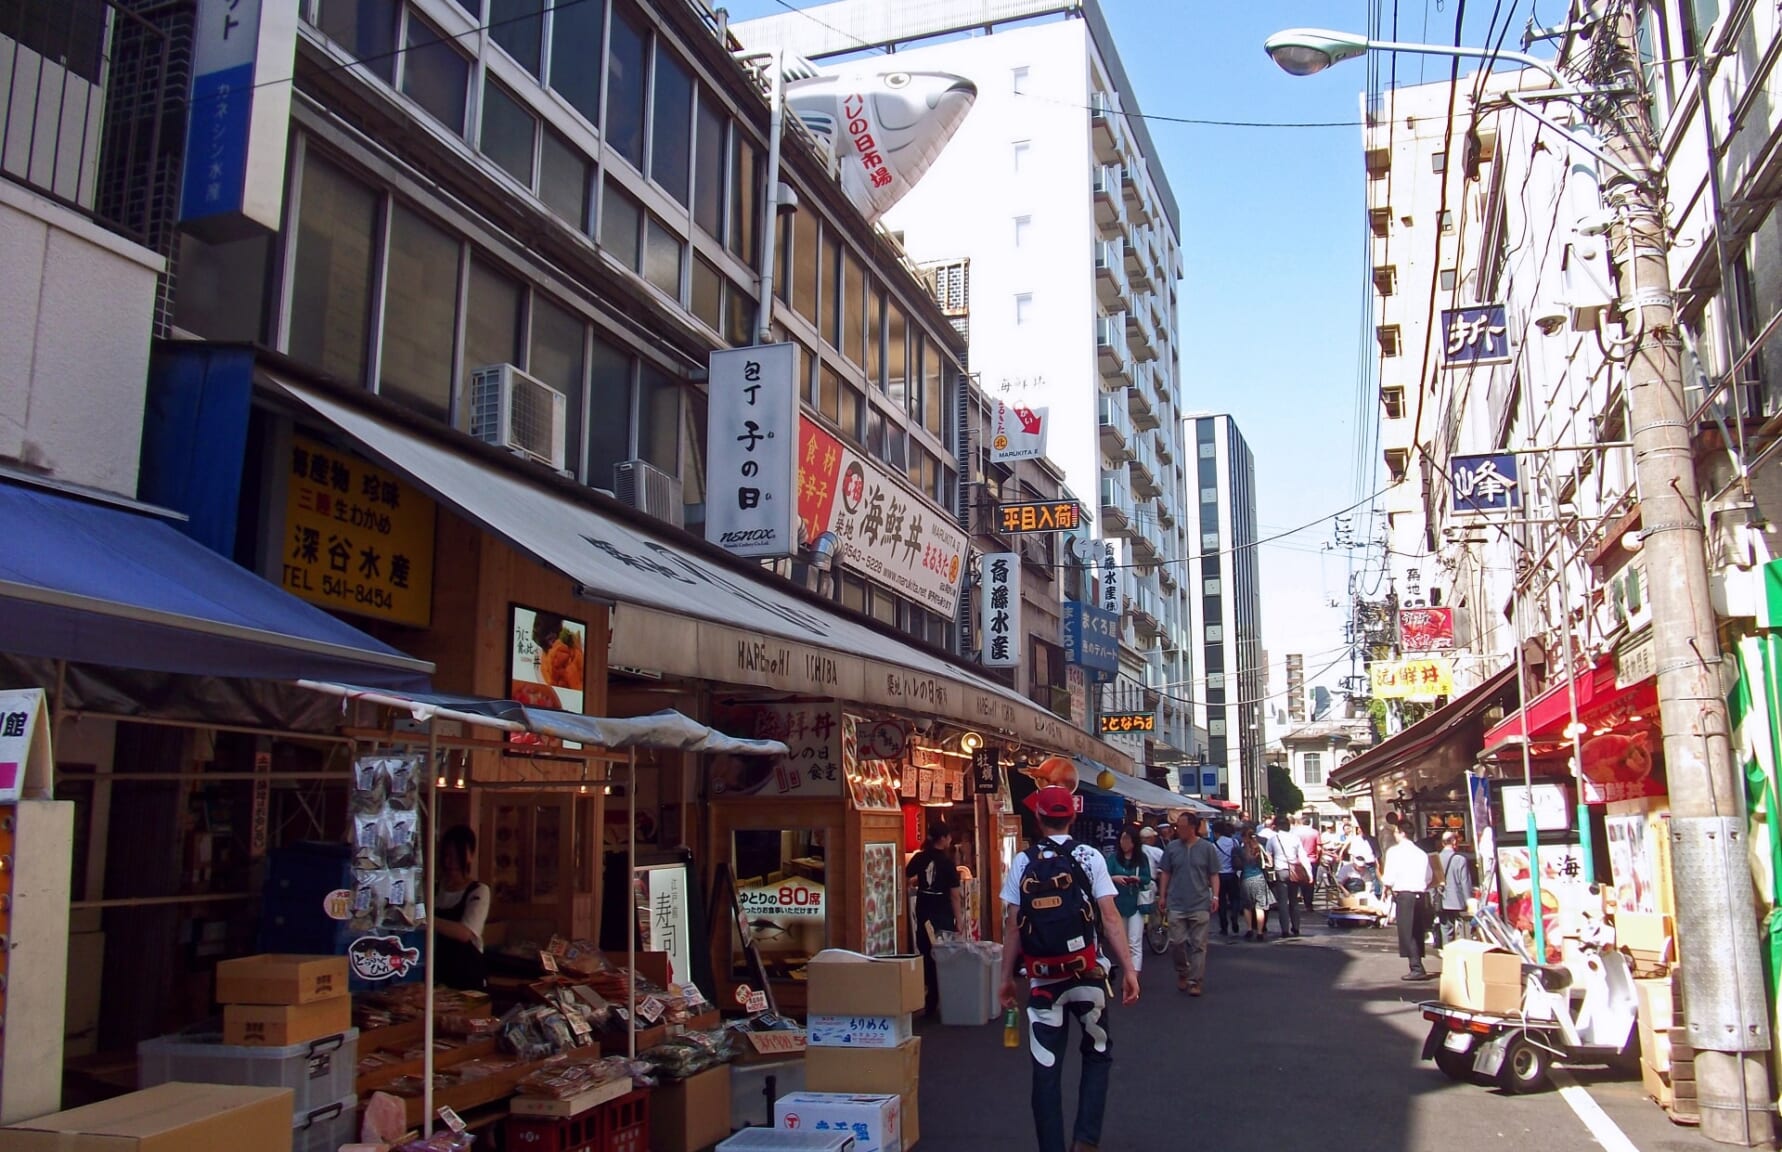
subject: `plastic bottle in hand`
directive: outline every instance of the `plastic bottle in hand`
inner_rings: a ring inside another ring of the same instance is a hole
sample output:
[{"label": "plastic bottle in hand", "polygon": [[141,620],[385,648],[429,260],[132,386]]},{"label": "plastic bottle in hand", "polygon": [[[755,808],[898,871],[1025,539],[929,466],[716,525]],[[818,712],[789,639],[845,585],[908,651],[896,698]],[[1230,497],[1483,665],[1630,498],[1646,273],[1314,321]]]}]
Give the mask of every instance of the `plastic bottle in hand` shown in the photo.
[{"label": "plastic bottle in hand", "polygon": [[1003,1047],[1012,1049],[1020,1046],[1020,1035],[1016,1007],[1007,1008],[1004,1016]]}]

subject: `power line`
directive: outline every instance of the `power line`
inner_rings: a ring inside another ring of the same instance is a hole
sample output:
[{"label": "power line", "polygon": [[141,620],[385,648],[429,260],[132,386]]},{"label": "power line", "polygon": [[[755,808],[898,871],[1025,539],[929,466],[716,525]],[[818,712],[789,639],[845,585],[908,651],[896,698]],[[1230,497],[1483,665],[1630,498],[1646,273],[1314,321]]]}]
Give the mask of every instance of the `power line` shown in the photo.
[{"label": "power line", "polygon": [[1310,529],[1351,511],[1384,494],[1388,489],[1381,489],[1345,507],[1305,523],[1297,527],[1228,548],[1206,551],[1189,556],[1103,566],[1118,569],[1151,568],[1185,563],[1195,560],[1234,554],[1250,549],[1256,548]]}]

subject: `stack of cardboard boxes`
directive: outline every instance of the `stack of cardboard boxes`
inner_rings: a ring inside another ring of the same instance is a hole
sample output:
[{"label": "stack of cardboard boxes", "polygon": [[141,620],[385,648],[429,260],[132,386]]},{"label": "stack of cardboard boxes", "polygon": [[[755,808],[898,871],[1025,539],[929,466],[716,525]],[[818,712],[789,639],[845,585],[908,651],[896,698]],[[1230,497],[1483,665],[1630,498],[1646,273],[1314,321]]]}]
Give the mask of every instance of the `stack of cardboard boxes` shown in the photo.
[{"label": "stack of cardboard boxes", "polygon": [[171,1083],[0,1129],[0,1152],[245,1152],[288,1152],[293,1143],[293,1094],[291,1089],[201,1084]]},{"label": "stack of cardboard boxes", "polygon": [[216,999],[223,1007],[225,1045],[284,1047],[346,1032],[352,1025],[352,1008],[345,957],[265,954],[218,963]]},{"label": "stack of cardboard boxes", "polygon": [[920,1138],[919,1107],[920,1039],[913,1035],[913,1013],[924,1005],[924,982],[920,957],[872,958],[832,949],[815,956],[807,967],[807,1047],[805,1057],[805,1092],[782,1098],[776,1106],[776,1127],[789,1127],[792,1117],[804,1129],[845,1120],[865,1123],[874,1137],[865,1144],[857,1143],[857,1152],[897,1152],[914,1147]]},{"label": "stack of cardboard boxes", "polygon": [[1680,1121],[1692,1121],[1700,1115],[1695,1082],[1693,1052],[1682,1029],[1680,985],[1676,968],[1665,977],[1635,980],[1638,1001],[1637,1014],[1640,1043],[1642,1081],[1648,1095]]},{"label": "stack of cardboard boxes", "polygon": [[1504,1015],[1515,1015],[1521,1011],[1522,995],[1521,959],[1515,955],[1486,942],[1460,940],[1449,943],[1443,947],[1439,997],[1442,1003],[1466,1010]]}]

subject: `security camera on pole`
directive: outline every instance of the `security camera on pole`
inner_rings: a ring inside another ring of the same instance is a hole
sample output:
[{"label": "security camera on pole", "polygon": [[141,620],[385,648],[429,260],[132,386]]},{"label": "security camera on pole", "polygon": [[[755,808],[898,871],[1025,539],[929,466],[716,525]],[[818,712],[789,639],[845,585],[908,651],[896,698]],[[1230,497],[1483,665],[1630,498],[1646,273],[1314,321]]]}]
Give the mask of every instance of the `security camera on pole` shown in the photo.
[{"label": "security camera on pole", "polygon": [[[1557,90],[1510,94],[1509,103],[1560,131],[1611,169],[1602,189],[1613,219],[1609,232],[1628,347],[1626,391],[1640,498],[1641,527],[1656,647],[1657,685],[1670,794],[1673,873],[1688,1041],[1694,1047],[1702,1133],[1720,1143],[1767,1147],[1774,1135],[1773,1096],[1766,1067],[1770,1033],[1751,874],[1745,853],[1743,784],[1732,758],[1716,618],[1712,607],[1702,518],[1684,397],[1658,157],[1654,154],[1631,10],[1620,4],[1588,29],[1592,50],[1603,53],[1615,79],[1608,89],[1579,84],[1532,55],[1463,47],[1374,41],[1348,33],[1297,29],[1270,36],[1264,47],[1285,71],[1304,76],[1375,50],[1502,60],[1535,68],[1553,80]],[[1534,104],[1536,100],[1586,100],[1594,109],[1613,102],[1613,116],[1597,116],[1599,137],[1556,120]]]}]

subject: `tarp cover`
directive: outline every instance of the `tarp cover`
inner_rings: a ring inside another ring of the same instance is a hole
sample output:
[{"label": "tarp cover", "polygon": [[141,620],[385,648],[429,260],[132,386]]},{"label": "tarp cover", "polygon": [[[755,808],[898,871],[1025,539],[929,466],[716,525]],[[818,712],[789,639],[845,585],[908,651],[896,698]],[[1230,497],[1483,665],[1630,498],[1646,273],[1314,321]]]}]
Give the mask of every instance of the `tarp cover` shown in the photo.
[{"label": "tarp cover", "polygon": [[289,680],[304,678],[345,679],[385,687],[425,687],[434,666],[412,658],[282,590],[187,537],[162,520],[113,506],[12,483],[0,483],[0,605],[0,650],[16,654],[122,668],[202,676]]},{"label": "tarp cover", "polygon": [[[1220,810],[1202,801],[1170,791],[1147,780],[1115,771],[1110,771],[1113,782],[1112,792],[1142,807],[1165,811],[1190,811],[1205,815],[1220,815]],[[1085,770],[1089,779],[1096,779],[1105,767],[1099,763],[1084,757],[1077,757],[1077,763]]]}]

